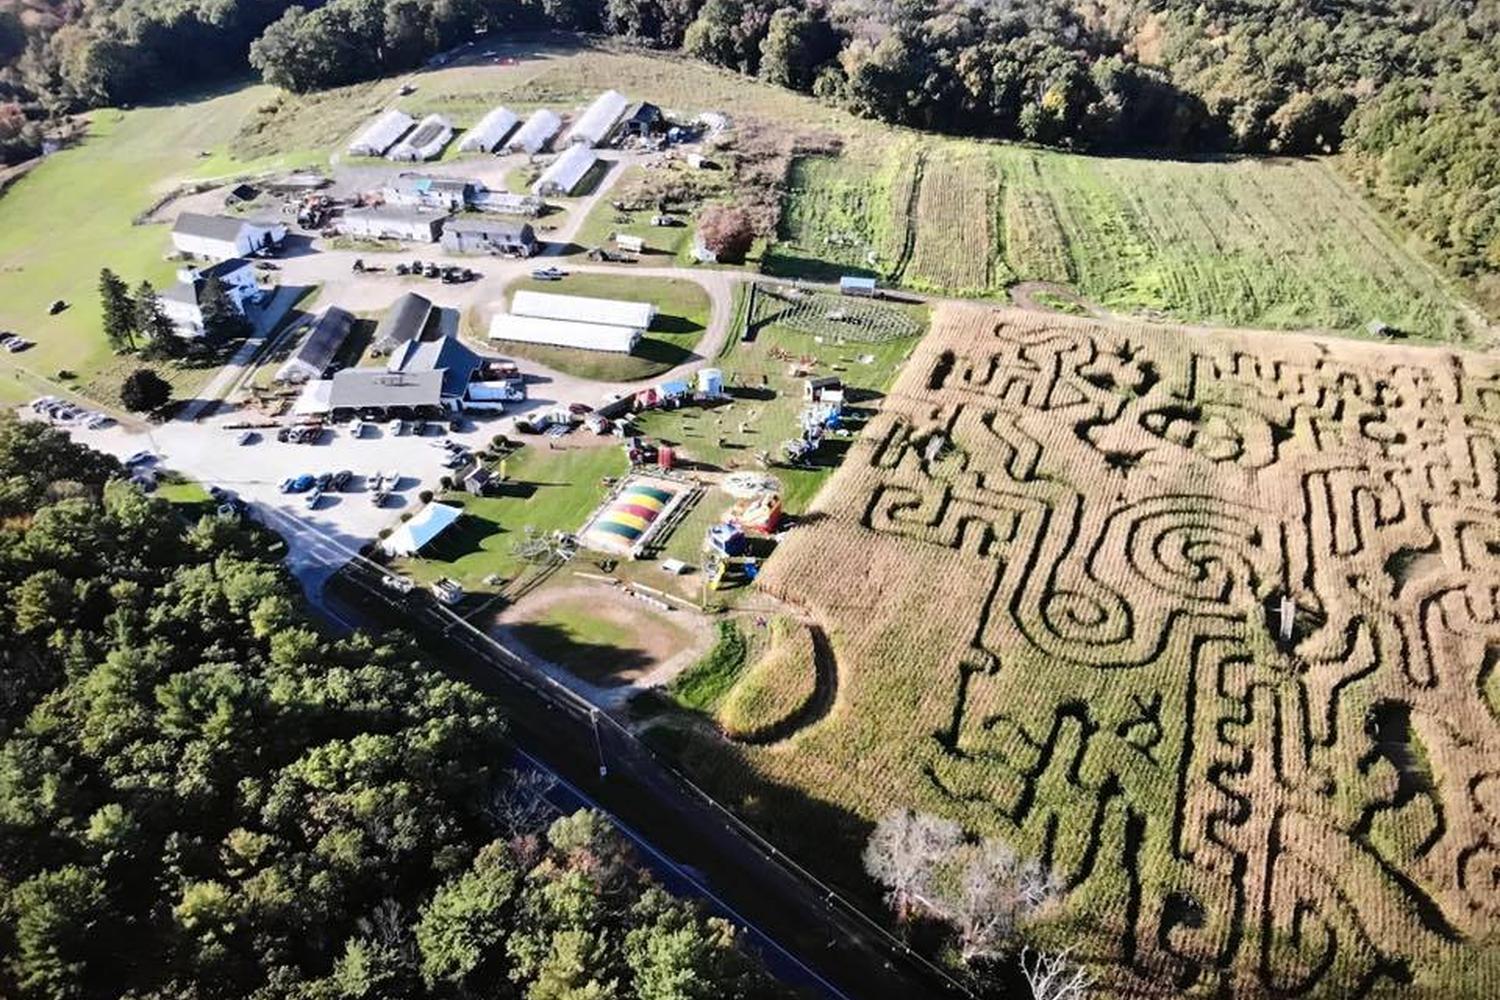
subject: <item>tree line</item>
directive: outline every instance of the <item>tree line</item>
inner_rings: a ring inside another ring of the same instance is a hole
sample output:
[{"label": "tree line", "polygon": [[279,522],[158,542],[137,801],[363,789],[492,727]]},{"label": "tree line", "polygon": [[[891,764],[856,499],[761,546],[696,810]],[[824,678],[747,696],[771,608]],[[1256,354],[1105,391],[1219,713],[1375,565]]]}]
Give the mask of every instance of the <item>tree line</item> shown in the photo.
[{"label": "tree line", "polygon": [[610,822],[594,812],[560,815],[547,803],[547,778],[507,769],[504,719],[491,699],[428,668],[418,650],[400,635],[328,637],[304,617],[296,585],[278,561],[282,543],[250,521],[211,513],[189,524],[174,507],[125,481],[115,460],[78,446],[49,426],[0,416],[0,700],[0,996],[148,1000],[513,997],[678,1000],[773,997],[785,994],[743,950],[734,927],[655,887]]}]

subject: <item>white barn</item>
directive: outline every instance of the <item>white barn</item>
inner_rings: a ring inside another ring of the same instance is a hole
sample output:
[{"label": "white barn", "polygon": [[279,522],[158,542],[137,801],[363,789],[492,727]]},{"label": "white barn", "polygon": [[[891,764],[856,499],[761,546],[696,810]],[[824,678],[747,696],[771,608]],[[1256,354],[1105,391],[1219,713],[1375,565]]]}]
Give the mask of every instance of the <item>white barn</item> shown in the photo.
[{"label": "white barn", "polygon": [[540,318],[510,314],[499,314],[492,319],[489,333],[490,339],[542,345],[574,348],[615,353],[630,353],[642,337],[643,330],[636,328],[604,324]]},{"label": "white barn", "polygon": [[258,284],[251,262],[244,259],[231,259],[219,262],[205,269],[184,268],[178,272],[178,281],[160,294],[159,301],[164,313],[173,323],[178,337],[200,337],[206,333],[203,309],[208,280],[214,279],[218,281],[232,307],[242,315],[247,315],[250,307],[260,302],[264,295]]},{"label": "white barn", "polygon": [[380,239],[397,239],[424,242],[434,242],[438,239],[441,223],[449,216],[446,211],[384,205],[346,210],[338,224],[338,230],[346,235]]},{"label": "white barn", "polygon": [[423,161],[437,158],[453,136],[453,125],[441,115],[433,114],[423,119],[409,135],[386,155],[392,161]]},{"label": "white barn", "polygon": [[649,328],[656,315],[656,307],[652,303],[540,292],[522,289],[514,292],[510,312],[519,316],[617,326],[644,330]]},{"label": "white barn", "polygon": [[539,196],[566,196],[572,194],[598,159],[592,147],[585,145],[575,145],[568,148],[554,160],[532,186],[532,193]]},{"label": "white barn", "polygon": [[613,130],[628,106],[628,98],[614,90],[608,90],[595,99],[569,129],[564,139],[566,144],[582,144],[591,147],[601,145]]},{"label": "white barn", "polygon": [[504,148],[509,152],[522,152],[533,155],[543,149],[560,130],[562,123],[561,119],[556,113],[546,109],[539,109],[530,116],[505,144]]},{"label": "white barn", "polygon": [[249,256],[279,247],[287,234],[287,227],[279,223],[260,223],[237,217],[184,212],[177,217],[171,234],[174,249],[181,254],[192,257],[220,260]]},{"label": "white barn", "polygon": [[465,133],[459,144],[460,152],[490,152],[497,148],[501,143],[517,126],[519,119],[515,113],[502,106],[491,110],[474,126]]},{"label": "white barn", "polygon": [[363,130],[348,146],[349,155],[366,156],[382,156],[393,146],[412,128],[414,121],[412,117],[397,109],[391,109],[380,115]]}]

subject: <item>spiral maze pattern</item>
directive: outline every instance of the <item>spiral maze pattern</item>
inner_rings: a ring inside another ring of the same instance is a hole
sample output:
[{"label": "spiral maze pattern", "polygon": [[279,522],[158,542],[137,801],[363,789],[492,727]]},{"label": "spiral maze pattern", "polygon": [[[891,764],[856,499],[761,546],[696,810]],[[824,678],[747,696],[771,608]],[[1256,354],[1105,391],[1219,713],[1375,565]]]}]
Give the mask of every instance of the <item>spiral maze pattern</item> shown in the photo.
[{"label": "spiral maze pattern", "polygon": [[[925,731],[870,733],[894,744],[890,768],[920,768],[911,796],[1042,855],[1066,881],[1089,935],[1081,950],[1110,969],[1110,988],[1121,995],[1277,996],[1500,995],[1495,952],[1500,923],[1500,364],[1478,357],[1373,348],[1104,326],[1086,321],[947,306],[821,503],[827,516],[774,559],[767,585],[814,608],[841,545],[871,568],[916,554],[941,572],[918,579],[883,573],[880,605],[823,607],[852,650],[840,660],[877,681],[899,632],[900,586],[965,595],[942,601],[946,659],[932,642],[912,654],[952,696]],[[861,660],[860,635],[880,636]]]}]

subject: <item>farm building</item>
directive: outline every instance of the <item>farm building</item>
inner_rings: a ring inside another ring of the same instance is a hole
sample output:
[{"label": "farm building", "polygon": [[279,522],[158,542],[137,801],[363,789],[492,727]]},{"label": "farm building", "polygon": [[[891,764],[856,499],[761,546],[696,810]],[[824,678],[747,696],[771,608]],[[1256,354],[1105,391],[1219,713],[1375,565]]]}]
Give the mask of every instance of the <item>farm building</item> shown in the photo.
[{"label": "farm building", "polygon": [[690,492],[684,484],[661,477],[635,476],[626,481],[618,492],[601,506],[585,525],[579,536],[582,543],[589,548],[617,555],[635,557],[669,518],[670,513]]},{"label": "farm building", "polygon": [[610,135],[628,106],[628,99],[621,93],[609,89],[597,97],[571,126],[564,138],[564,143],[570,145],[581,144],[590,147],[600,146]]},{"label": "farm building", "polygon": [[414,172],[402,172],[381,190],[385,204],[409,207],[430,208],[439,208],[451,211],[461,210],[476,201],[486,191],[482,182],[463,178],[432,176]]},{"label": "farm building", "polygon": [[491,191],[486,190],[480,193],[471,205],[476,210],[495,213],[516,215],[534,218],[540,216],[545,206],[543,199],[534,195]]},{"label": "farm building", "polygon": [[459,149],[463,152],[490,152],[496,149],[501,143],[517,126],[519,119],[515,113],[502,106],[491,110],[473,127],[466,132],[460,142]]},{"label": "farm building", "polygon": [[341,308],[330,306],[317,319],[297,350],[277,371],[275,380],[279,382],[299,383],[322,378],[351,331],[353,324],[353,315]]},{"label": "farm building", "polygon": [[485,253],[506,256],[529,257],[538,252],[539,246],[533,227],[529,224],[473,216],[450,218],[443,226],[441,243],[444,250],[455,253]]},{"label": "farm building", "polygon": [[409,135],[386,154],[389,159],[397,161],[423,161],[437,158],[453,136],[453,125],[441,115],[431,114],[424,118]]},{"label": "farm building", "polygon": [[561,128],[562,120],[556,113],[546,109],[539,109],[530,116],[505,144],[504,148],[508,152],[522,152],[533,155],[545,148]]},{"label": "farm building", "polygon": [[383,113],[373,121],[349,144],[348,151],[350,155],[361,156],[382,156],[395,145],[412,127],[415,121],[410,116],[396,109],[392,109]]},{"label": "farm building", "polygon": [[640,329],[620,326],[506,314],[499,314],[492,319],[489,335],[492,340],[503,340],[550,346],[566,347],[615,353],[630,353],[643,335]]},{"label": "farm building", "polygon": [[575,145],[567,149],[551,163],[532,187],[533,194],[540,196],[566,196],[572,194],[597,161],[597,156],[591,147],[586,145]]},{"label": "farm building", "polygon": [[423,510],[397,528],[380,545],[387,554],[394,556],[411,556],[434,540],[461,517],[463,513],[461,508],[438,503],[429,503]]},{"label": "farm building", "polygon": [[389,372],[383,368],[349,368],[333,374],[326,404],[328,411],[334,412],[346,410],[360,411],[373,410],[382,414],[441,409],[443,373],[439,371],[405,372]]},{"label": "farm building", "polygon": [[522,289],[513,294],[510,311],[515,315],[628,327],[643,330],[648,329],[655,318],[657,308],[652,303],[540,292]]},{"label": "farm building", "polygon": [[385,205],[346,210],[338,223],[338,230],[345,235],[381,239],[397,239],[431,243],[437,240],[442,221],[448,217],[444,210]]},{"label": "farm building", "polygon": [[626,109],[618,127],[618,133],[621,138],[647,138],[664,132],[668,124],[660,107],[649,102],[636,102]]},{"label": "farm building", "polygon": [[160,300],[163,311],[173,321],[178,336],[199,337],[206,333],[202,308],[208,281],[217,279],[233,307],[242,315],[247,313],[249,306],[261,300],[262,292],[257,283],[254,269],[250,261],[237,258],[219,262],[205,269],[184,268],[178,272],[178,282],[161,293]]},{"label": "farm building", "polygon": [[251,256],[279,249],[287,234],[287,227],[279,223],[261,223],[235,217],[194,213],[182,213],[176,219],[172,232],[173,247],[177,252],[188,256],[219,260]]},{"label": "farm building", "polygon": [[398,347],[421,337],[433,312],[433,306],[430,300],[413,292],[406,292],[387,311],[377,326],[372,339],[372,350],[378,353],[391,353]]},{"label": "farm building", "polygon": [[466,393],[472,376],[482,363],[480,357],[453,336],[446,335],[430,340],[411,340],[396,347],[391,353],[387,363],[387,372],[417,373],[436,371],[442,373],[441,395],[446,400],[460,400]]},{"label": "farm building", "polygon": [[849,296],[862,297],[874,297],[876,293],[876,279],[872,277],[853,276],[845,275],[840,278],[839,286],[841,294]]}]

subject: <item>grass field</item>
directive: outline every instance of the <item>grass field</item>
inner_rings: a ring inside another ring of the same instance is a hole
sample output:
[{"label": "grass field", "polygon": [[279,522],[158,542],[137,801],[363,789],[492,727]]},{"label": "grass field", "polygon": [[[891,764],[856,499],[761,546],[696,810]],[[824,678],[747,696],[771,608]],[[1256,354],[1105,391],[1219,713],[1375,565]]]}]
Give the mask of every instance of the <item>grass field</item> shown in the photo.
[{"label": "grass field", "polygon": [[[559,282],[541,282],[525,276],[506,289],[506,299],[518,289],[653,303],[657,308],[656,320],[630,355],[502,341],[490,341],[494,349],[512,357],[533,361],[567,374],[605,381],[632,381],[653,378],[692,358],[694,349],[707,328],[711,306],[708,295],[699,285],[687,279],[655,279],[645,282],[624,272],[618,275],[595,273],[572,274]],[[475,336],[486,341],[487,329],[475,329]],[[477,316],[473,319],[487,328],[488,318]]]},{"label": "grass field", "polygon": [[[1097,966],[1107,996],[1492,998],[1500,984],[1493,844],[1500,831],[1500,708],[1484,696],[1500,634],[1489,597],[1500,585],[1493,498],[1500,484],[1500,434],[1473,429],[1500,416],[1500,362],[1482,355],[1265,334],[1209,334],[947,305],[827,487],[766,565],[763,588],[809,612],[830,636],[837,665],[837,700],[828,715],[760,749],[698,739],[682,751],[685,764],[779,840],[852,878],[868,823],[897,806],[943,814],[1045,861],[1067,889],[1064,908],[1038,935]],[[805,674],[778,693],[804,698]]]}]

